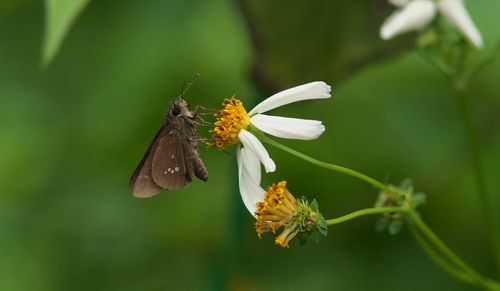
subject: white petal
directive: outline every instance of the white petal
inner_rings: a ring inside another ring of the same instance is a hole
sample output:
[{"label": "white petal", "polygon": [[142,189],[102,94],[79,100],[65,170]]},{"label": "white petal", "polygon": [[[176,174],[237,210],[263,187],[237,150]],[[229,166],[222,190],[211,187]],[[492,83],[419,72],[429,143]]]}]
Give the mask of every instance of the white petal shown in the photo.
[{"label": "white petal", "polygon": [[273,95],[262,102],[255,107],[249,112],[249,116],[251,116],[258,113],[262,113],[281,106],[291,103],[304,100],[315,99],[323,99],[332,97],[330,96],[331,87],[324,82],[320,81],[316,81],[295,87],[285,90]]},{"label": "white petal", "polygon": [[395,6],[399,7],[403,7],[407,5],[410,1],[411,0],[388,0],[389,3]]},{"label": "white petal", "polygon": [[478,48],[483,48],[483,41],[480,33],[473,22],[465,8],[462,0],[438,0],[438,9],[443,15],[449,23],[459,29],[463,34],[472,44]]},{"label": "white petal", "polygon": [[239,175],[239,188],[242,199],[246,207],[251,214],[255,217],[256,207],[256,203],[264,201],[265,190],[260,187],[260,177],[259,179],[259,183],[256,182],[254,174],[251,168],[253,168],[254,161],[257,161],[258,165],[259,177],[260,175],[260,165],[258,162],[258,160],[249,149],[239,146],[238,145],[237,152],[237,156]]},{"label": "white petal", "polygon": [[434,2],[430,0],[416,0],[412,1],[402,9],[395,12],[385,20],[380,30],[380,37],[385,40],[389,39],[400,34],[421,29],[430,23],[434,19],[436,12],[436,7]]},{"label": "white petal", "polygon": [[261,168],[259,158],[254,155],[252,151],[246,148],[242,147],[238,144],[236,154],[237,154],[237,158],[239,174],[240,176],[242,171],[246,171],[248,176],[257,184],[260,185],[261,179]]},{"label": "white petal", "polygon": [[274,172],[276,168],[274,161],[270,158],[268,153],[262,143],[252,134],[246,130],[242,129],[238,135],[239,140],[240,140],[244,147],[248,149],[253,152],[253,153],[264,166],[266,172]]},{"label": "white petal", "polygon": [[251,117],[250,122],[259,129],[269,134],[282,138],[294,139],[309,140],[316,139],[324,132],[325,128],[321,121],[302,119],[273,116],[258,114]]}]

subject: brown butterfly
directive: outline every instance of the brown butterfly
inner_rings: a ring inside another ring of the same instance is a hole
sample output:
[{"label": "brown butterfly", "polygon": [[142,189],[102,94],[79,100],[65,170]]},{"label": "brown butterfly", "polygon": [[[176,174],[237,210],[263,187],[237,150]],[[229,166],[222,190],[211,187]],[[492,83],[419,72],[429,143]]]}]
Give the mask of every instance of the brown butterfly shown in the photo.
[{"label": "brown butterfly", "polygon": [[[208,180],[209,176],[197,150],[196,144],[199,137],[196,131],[196,113],[188,110],[188,105],[184,99],[178,97],[170,102],[167,109],[164,123],[156,134],[148,148],[143,158],[132,175],[129,185],[132,190],[135,197],[144,198],[152,196],[168,190],[177,189],[185,187],[191,182],[194,176],[204,181]],[[181,96],[185,93],[186,89]]]}]

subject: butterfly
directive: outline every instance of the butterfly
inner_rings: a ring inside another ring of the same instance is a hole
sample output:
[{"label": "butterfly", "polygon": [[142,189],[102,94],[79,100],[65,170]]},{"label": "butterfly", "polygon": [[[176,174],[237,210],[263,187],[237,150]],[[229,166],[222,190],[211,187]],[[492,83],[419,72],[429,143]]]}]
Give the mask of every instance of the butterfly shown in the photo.
[{"label": "butterfly", "polygon": [[134,196],[141,198],[151,197],[167,190],[179,189],[185,187],[192,181],[195,176],[206,182],[209,177],[208,173],[200,157],[196,146],[199,136],[196,131],[196,113],[188,110],[188,104],[181,96],[174,99],[169,103],[164,122],[156,134],[139,164],[132,175],[129,184]]}]

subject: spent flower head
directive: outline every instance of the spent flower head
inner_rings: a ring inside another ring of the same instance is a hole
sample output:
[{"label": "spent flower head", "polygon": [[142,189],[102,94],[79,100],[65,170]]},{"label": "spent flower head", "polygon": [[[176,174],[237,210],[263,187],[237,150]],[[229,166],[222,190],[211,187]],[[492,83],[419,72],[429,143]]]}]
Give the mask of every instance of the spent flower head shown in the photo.
[{"label": "spent flower head", "polygon": [[247,113],[242,102],[234,97],[225,100],[223,104],[224,108],[215,115],[217,119],[214,129],[210,131],[214,138],[216,147],[222,150],[228,146],[237,144],[236,152],[238,165],[240,193],[245,204],[250,213],[254,215],[256,202],[263,200],[265,191],[260,187],[261,175],[260,163],[262,163],[267,173],[275,171],[276,166],[258,137],[265,133],[282,138],[306,140],[316,139],[324,132],[325,128],[321,121],[266,115],[262,113],[287,104],[304,100],[330,98],[331,87],[324,82],[318,81],[291,88],[273,95],[260,103]]},{"label": "spent flower head", "polygon": [[319,210],[316,202],[309,204],[305,198],[298,200],[290,193],[286,187],[286,181],[282,181],[277,184],[270,186],[265,194],[263,201],[256,204],[257,209],[255,213],[257,220],[255,225],[259,238],[264,233],[272,231],[274,234],[279,228],[284,228],[282,232],[275,238],[275,243],[285,247],[289,247],[289,241],[298,235],[304,236],[312,236],[316,241],[320,234],[326,235],[327,231],[327,224]]}]

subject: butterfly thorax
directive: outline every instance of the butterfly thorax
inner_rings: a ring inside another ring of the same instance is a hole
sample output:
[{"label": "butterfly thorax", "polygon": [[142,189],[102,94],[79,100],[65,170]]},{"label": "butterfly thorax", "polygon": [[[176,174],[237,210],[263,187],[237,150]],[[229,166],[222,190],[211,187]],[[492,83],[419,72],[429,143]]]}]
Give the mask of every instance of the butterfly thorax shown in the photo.
[{"label": "butterfly thorax", "polygon": [[170,102],[166,113],[165,120],[165,124],[170,130],[174,130],[178,132],[183,140],[190,141],[194,138],[198,138],[198,135],[196,131],[195,121],[196,115],[193,111],[189,111],[187,102],[183,99],[179,97],[180,98],[176,98]]}]

